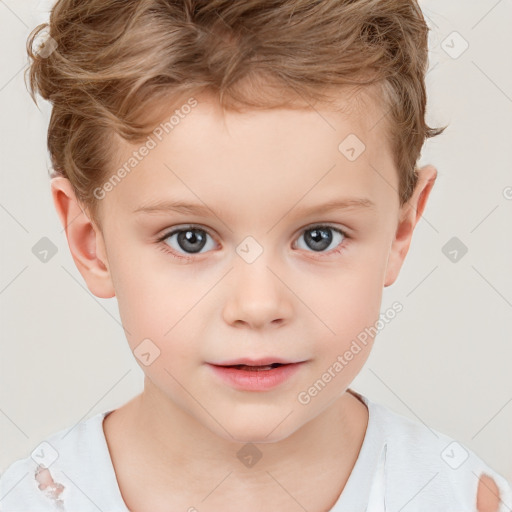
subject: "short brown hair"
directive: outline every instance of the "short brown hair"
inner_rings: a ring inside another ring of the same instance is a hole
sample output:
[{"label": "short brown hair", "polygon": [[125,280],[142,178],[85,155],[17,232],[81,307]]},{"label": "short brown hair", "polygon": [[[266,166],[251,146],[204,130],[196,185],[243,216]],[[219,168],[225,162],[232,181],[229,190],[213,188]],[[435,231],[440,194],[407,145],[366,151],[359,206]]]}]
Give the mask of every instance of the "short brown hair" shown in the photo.
[{"label": "short brown hair", "polygon": [[[125,0],[58,0],[52,10],[49,22],[35,27],[27,41],[27,51],[31,60],[29,71],[30,93],[35,102],[36,91],[53,105],[47,141],[54,172],[70,179],[79,201],[85,205],[98,225],[97,200],[93,192],[112,173],[113,133],[131,142],[138,142],[147,136],[170,109],[182,99],[203,92],[215,94],[224,109],[292,107],[294,94],[305,102],[328,101],[334,91],[343,88],[369,91],[376,85],[383,104],[386,132],[398,171],[400,204],[407,202],[417,182],[416,165],[425,139],[442,133],[446,127],[434,129],[425,123],[426,100],[425,73],[428,66],[428,29],[417,0]],[[43,29],[48,31],[56,48],[48,55],[33,48],[35,40]]]}]

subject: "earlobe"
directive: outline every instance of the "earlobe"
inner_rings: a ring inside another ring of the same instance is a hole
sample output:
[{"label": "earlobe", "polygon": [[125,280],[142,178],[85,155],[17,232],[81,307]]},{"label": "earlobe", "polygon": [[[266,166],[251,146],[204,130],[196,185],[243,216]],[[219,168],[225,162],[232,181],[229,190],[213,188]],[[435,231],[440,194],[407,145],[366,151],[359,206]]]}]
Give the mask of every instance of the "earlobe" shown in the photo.
[{"label": "earlobe", "polygon": [[403,205],[400,211],[396,232],[391,246],[386,269],[386,273],[384,283],[384,287],[389,286],[395,282],[409,249],[412,238],[413,231],[422,215],[427,203],[428,198],[435,182],[437,175],[437,171],[435,167],[431,165],[427,165],[418,170],[418,180],[414,191],[411,197],[407,203]]},{"label": "earlobe", "polygon": [[78,201],[70,182],[67,178],[60,176],[51,179],[51,190],[55,207],[61,223],[65,230],[71,254],[76,265],[86,283],[89,290],[96,296],[100,298],[109,298],[114,297],[115,293],[108,264],[103,235],[100,230],[89,218]]}]

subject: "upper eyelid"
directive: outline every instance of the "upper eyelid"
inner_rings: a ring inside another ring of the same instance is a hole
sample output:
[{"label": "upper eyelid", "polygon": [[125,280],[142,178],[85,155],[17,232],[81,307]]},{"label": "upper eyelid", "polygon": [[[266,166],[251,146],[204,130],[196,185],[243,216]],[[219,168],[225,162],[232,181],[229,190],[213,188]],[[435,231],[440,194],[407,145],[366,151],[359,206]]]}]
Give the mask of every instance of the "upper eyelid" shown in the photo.
[{"label": "upper eyelid", "polygon": [[[211,236],[213,236],[209,228],[205,228],[204,226],[193,224],[186,224],[176,227],[170,228],[163,233],[159,238],[165,238],[177,232],[183,231],[189,229],[196,229],[204,231]],[[346,228],[333,225],[328,222],[318,222],[309,224],[303,227],[298,230],[299,233],[313,229],[321,227],[327,227],[338,231],[342,233],[348,237],[350,234],[350,230]]]}]

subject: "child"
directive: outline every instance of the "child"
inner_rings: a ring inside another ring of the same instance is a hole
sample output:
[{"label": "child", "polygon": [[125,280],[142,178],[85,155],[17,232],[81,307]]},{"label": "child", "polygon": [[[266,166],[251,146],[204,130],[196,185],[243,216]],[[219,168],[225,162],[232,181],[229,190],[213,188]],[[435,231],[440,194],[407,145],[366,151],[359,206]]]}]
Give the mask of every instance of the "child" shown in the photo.
[{"label": "child", "polygon": [[[395,283],[437,175],[434,166],[415,167],[424,141],[444,131],[427,127],[424,76],[427,65],[427,28],[416,0],[58,0],[51,14],[47,44],[35,52],[32,47],[37,27],[29,40],[31,94],[39,93],[54,104],[47,139],[55,173],[50,189],[75,262],[92,294],[105,299],[116,296],[128,343],[145,375],[143,392],[118,409],[105,411],[47,438],[29,457],[14,462],[0,478],[1,511],[224,511],[346,512],[415,511],[441,512],[506,511],[512,506],[512,489],[507,481],[470,450],[446,436],[374,402],[349,387],[370,355],[374,336],[361,336],[381,320],[382,288]],[[388,319],[401,312],[400,302],[383,315]]]}]

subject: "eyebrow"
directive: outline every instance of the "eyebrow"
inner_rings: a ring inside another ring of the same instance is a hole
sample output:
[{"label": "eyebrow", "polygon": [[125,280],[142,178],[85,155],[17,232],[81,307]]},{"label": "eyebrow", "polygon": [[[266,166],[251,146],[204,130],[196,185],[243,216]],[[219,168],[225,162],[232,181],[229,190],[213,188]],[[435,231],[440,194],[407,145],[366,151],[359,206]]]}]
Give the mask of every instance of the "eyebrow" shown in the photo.
[{"label": "eyebrow", "polygon": [[[183,201],[174,201],[166,199],[145,204],[135,209],[132,213],[156,214],[173,212],[192,215],[207,216],[212,214],[217,215],[214,211],[204,204],[194,203],[190,203]],[[289,212],[293,211],[295,216],[307,216],[316,213],[324,213],[329,211],[361,209],[366,210],[374,210],[376,206],[374,202],[367,198],[336,198],[320,204],[312,206],[292,207]]]},{"label": "eyebrow", "polygon": [[[308,216],[317,213],[324,213],[339,210],[363,210],[370,211],[375,209],[375,203],[368,198],[354,197],[349,198],[336,198],[329,200],[324,203],[312,206],[292,207],[283,217],[292,212],[294,216]],[[132,213],[159,214],[173,212],[188,215],[197,215],[206,217],[213,214],[218,217],[217,213],[204,204],[194,203],[190,203],[183,201],[173,201],[168,199],[164,199],[145,204],[135,209]]]}]

